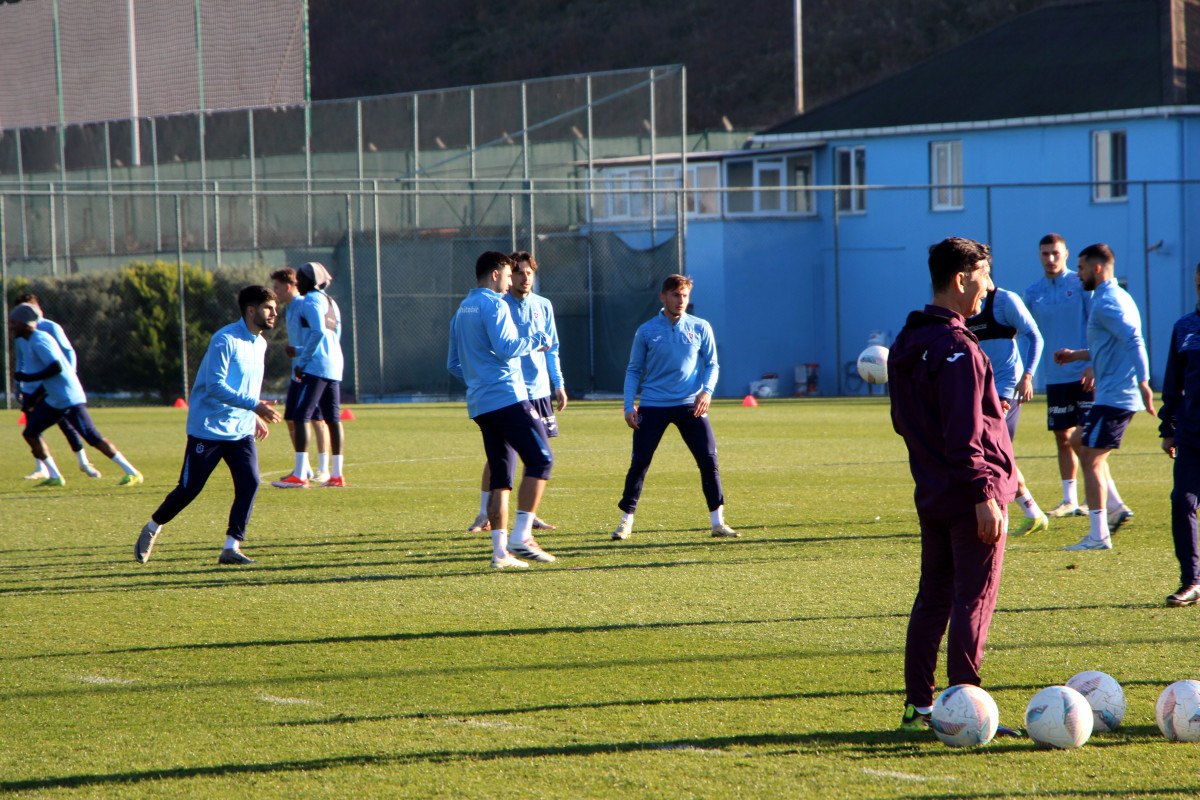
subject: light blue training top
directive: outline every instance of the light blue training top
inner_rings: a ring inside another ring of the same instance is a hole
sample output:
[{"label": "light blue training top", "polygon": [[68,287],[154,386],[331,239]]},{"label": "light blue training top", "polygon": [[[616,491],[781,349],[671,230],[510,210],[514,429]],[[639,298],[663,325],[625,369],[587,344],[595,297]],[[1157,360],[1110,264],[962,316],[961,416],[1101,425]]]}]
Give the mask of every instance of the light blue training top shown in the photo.
[{"label": "light blue training top", "polygon": [[294,369],[298,367],[305,373],[331,381],[342,381],[344,367],[344,359],[340,342],[342,330],[340,310],[337,305],[323,290],[314,289],[292,303],[301,302],[300,321],[301,339],[293,344],[299,351],[293,365]]},{"label": "light blue training top", "polygon": [[87,402],[86,396],[76,374],[74,366],[53,336],[39,327],[35,327],[28,339],[16,338],[16,361],[20,372],[37,373],[57,362],[62,370],[57,374],[42,380],[23,384],[35,388],[40,384],[46,391],[45,402],[57,409],[64,409]]},{"label": "light blue training top", "polygon": [[447,363],[447,370],[466,384],[468,416],[472,418],[529,399],[520,363],[521,357],[550,343],[549,333],[537,330],[528,338],[520,338],[508,304],[501,295],[485,287],[479,287],[468,293],[451,319]]},{"label": "light blue training top", "polygon": [[624,384],[624,411],[632,411],[640,388],[640,405],[651,407],[662,407],[692,404],[700,392],[713,393],[718,378],[719,368],[713,331],[707,321],[684,313],[676,323],[672,324],[663,310],[658,315],[640,326],[635,334]]},{"label": "light blue training top", "polygon": [[[72,369],[77,371],[77,358],[74,348],[62,327],[57,323],[43,317],[36,324],[34,328],[50,334],[57,343],[68,361]],[[38,370],[22,370],[22,344],[27,340],[17,339],[15,345],[16,362],[15,371],[24,371],[35,372]],[[18,382],[18,389],[25,394],[33,394],[42,382]]]},{"label": "light blue training top", "polygon": [[1013,292],[997,288],[993,304],[993,315],[998,323],[1016,328],[1017,334],[1015,339],[989,339],[980,341],[980,347],[992,362],[996,389],[1000,399],[1012,400],[1015,396],[1015,387],[1025,371],[1034,375],[1043,350],[1043,338],[1034,319],[1019,296]]},{"label": "light blue training top", "polygon": [[[1023,301],[1034,319],[1044,340],[1045,348],[1050,355],[1060,348],[1081,349],[1087,347],[1087,324],[1092,302],[1092,292],[1084,289],[1077,273],[1067,271],[1053,278],[1044,276],[1026,289]],[[1079,382],[1088,364],[1084,362],[1071,362],[1060,366],[1048,357],[1042,371],[1046,385]]]},{"label": "light blue training top", "polygon": [[1095,404],[1108,406],[1137,412],[1145,408],[1138,386],[1138,382],[1149,379],[1148,357],[1141,329],[1140,313],[1132,297],[1118,285],[1114,278],[1099,285],[1093,292],[1092,305],[1087,328],[1087,342],[1095,378]]},{"label": "light blue training top", "polygon": [[301,318],[303,310],[303,297],[298,296],[289,302],[285,309],[285,326],[289,345],[296,348],[297,355],[292,358],[293,374],[299,360],[299,353],[305,343],[301,323]]},{"label": "light blue training top", "polygon": [[190,398],[187,423],[187,434],[195,438],[234,441],[253,435],[255,431],[255,409],[258,404],[265,365],[266,341],[263,336],[251,333],[243,319],[225,326],[214,334],[200,365]]},{"label": "light blue training top", "polygon": [[549,396],[552,389],[564,386],[559,353],[559,342],[552,305],[549,300],[532,292],[523,300],[519,300],[509,293],[504,296],[520,338],[528,338],[538,331],[544,331],[550,337],[550,348],[546,351],[535,350],[521,357],[521,367],[529,399],[534,400]]}]

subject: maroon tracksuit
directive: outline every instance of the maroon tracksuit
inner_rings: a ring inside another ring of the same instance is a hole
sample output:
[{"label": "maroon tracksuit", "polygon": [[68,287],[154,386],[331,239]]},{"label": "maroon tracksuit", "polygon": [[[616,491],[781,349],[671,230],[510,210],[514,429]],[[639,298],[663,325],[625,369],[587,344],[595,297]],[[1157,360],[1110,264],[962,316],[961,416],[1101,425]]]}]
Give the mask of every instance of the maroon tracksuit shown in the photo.
[{"label": "maroon tracksuit", "polygon": [[1016,492],[1015,468],[1010,439],[993,380],[992,366],[959,314],[928,304],[923,311],[912,311],[891,349],[888,366],[893,426],[907,444],[921,534],[921,577],[908,628],[905,655],[906,702],[922,708],[933,704],[937,651],[949,622],[947,667],[949,684],[980,684],[979,668],[998,591],[1006,537],[987,545],[978,539],[975,505],[992,498],[1003,511]]}]

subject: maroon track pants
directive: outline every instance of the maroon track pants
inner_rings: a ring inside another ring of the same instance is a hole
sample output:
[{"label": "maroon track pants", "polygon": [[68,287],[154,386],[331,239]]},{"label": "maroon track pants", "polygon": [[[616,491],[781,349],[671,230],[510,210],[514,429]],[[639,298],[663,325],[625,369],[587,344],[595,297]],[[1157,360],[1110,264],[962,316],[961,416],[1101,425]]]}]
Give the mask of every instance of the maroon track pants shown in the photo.
[{"label": "maroon track pants", "polygon": [[1006,535],[990,546],[978,539],[976,517],[973,510],[966,514],[947,517],[919,513],[921,533],[921,571],[919,589],[911,611],[905,649],[905,677],[907,702],[919,707],[931,706],[934,698],[937,653],[948,623],[947,666],[949,685],[965,684],[980,685],[980,667],[1000,582]]}]

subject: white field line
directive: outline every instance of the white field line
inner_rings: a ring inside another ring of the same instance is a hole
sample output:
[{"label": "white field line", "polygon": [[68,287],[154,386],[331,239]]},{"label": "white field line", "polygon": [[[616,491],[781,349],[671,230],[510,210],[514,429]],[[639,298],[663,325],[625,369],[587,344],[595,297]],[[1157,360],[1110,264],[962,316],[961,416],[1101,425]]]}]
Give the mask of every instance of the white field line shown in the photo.
[{"label": "white field line", "polygon": [[482,728],[507,729],[516,729],[521,727],[510,722],[498,720],[483,720],[471,718],[445,718],[443,723],[453,725],[463,725]]},{"label": "white field line", "polygon": [[264,702],[281,705],[321,706],[319,702],[310,699],[281,697],[263,694],[258,699]]},{"label": "white field line", "polygon": [[703,748],[682,744],[666,744],[653,747],[652,749],[664,751],[679,751],[703,754],[728,755],[727,751],[719,749]]},{"label": "white field line", "polygon": [[134,683],[134,680],[94,675],[76,676],[76,679],[84,683],[96,685],[129,685]]},{"label": "white field line", "polygon": [[945,781],[948,782],[956,779],[949,776],[926,776],[890,770],[863,768],[864,773],[873,776],[915,782]]}]

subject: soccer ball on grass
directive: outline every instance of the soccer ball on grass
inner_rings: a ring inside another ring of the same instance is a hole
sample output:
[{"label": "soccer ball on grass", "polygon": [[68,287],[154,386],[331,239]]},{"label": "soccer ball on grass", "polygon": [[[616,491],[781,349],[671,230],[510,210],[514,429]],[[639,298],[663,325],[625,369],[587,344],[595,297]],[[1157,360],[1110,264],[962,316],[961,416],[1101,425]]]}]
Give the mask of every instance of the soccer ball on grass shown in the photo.
[{"label": "soccer ball on grass", "polygon": [[1077,673],[1065,685],[1077,691],[1085,697],[1093,712],[1093,732],[1112,732],[1121,724],[1126,711],[1126,701],[1123,689],[1119,683],[1106,673],[1092,670]]},{"label": "soccer ball on grass", "polygon": [[974,685],[960,684],[946,689],[936,698],[932,710],[930,724],[938,738],[947,745],[953,747],[967,747],[986,744],[994,737],[998,727],[999,713],[995,702],[985,690]]},{"label": "soccer ball on grass", "polygon": [[1025,724],[1029,737],[1040,746],[1062,749],[1072,749],[1080,747],[1087,742],[1093,730],[1093,717],[1092,710],[1087,700],[1081,693],[1070,687],[1055,685],[1041,690],[1032,698],[1027,707],[1025,717]]}]

